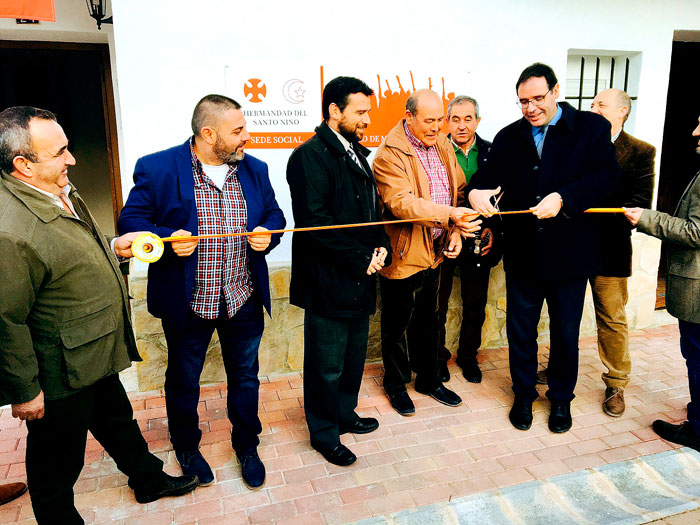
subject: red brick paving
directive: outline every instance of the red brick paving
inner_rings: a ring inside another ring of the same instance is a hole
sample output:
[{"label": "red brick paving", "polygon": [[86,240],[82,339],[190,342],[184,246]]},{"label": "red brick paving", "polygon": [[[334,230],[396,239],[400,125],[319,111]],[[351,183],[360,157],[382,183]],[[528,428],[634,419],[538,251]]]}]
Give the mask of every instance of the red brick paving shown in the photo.
[{"label": "red brick paving", "polygon": [[[511,427],[506,417],[512,398],[505,348],[486,350],[480,354],[484,376],[482,384],[466,383],[453,363],[450,386],[462,396],[465,404],[457,408],[446,407],[408,388],[418,410],[414,417],[404,418],[392,410],[381,388],[382,368],[377,364],[367,365],[359,402],[359,414],[379,418],[381,427],[369,435],[344,435],[341,440],[359,455],[358,461],[351,467],[332,466],[310,447],[303,412],[303,393],[300,373],[262,379],[260,405],[263,432],[259,451],[269,471],[264,489],[250,492],[241,482],[239,466],[229,442],[230,425],[225,416],[225,385],[204,386],[200,403],[201,427],[204,431],[202,452],[215,470],[218,483],[182,497],[139,505],[126,485],[126,480],[94,439],[89,438],[86,465],[76,487],[76,504],[87,523],[142,524],[201,524],[277,523],[288,524],[344,523],[484,491],[668,450],[677,446],[660,440],[649,427],[654,418],[684,419],[688,393],[685,366],[679,350],[677,326],[671,325],[632,333],[630,343],[634,366],[632,380],[626,391],[627,412],[617,420],[603,414],[600,407],[603,398],[602,371],[594,338],[582,338],[579,381],[572,407],[575,422],[571,431],[559,436],[547,430],[548,403],[543,396],[536,402],[533,427],[525,433]],[[136,417],[152,451],[164,459],[168,473],[179,473],[168,438],[162,392],[131,395]],[[0,480],[24,481],[25,429],[7,408],[0,410]],[[34,523],[30,501],[28,495],[0,508],[1,523]]]}]

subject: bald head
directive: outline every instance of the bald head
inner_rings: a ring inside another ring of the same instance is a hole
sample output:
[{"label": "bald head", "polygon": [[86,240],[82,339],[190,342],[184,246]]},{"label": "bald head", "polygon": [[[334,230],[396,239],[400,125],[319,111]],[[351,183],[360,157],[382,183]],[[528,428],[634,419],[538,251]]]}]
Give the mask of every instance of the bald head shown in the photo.
[{"label": "bald head", "polygon": [[610,122],[612,127],[611,133],[613,137],[621,130],[631,111],[631,100],[628,94],[624,91],[617,89],[607,89],[597,94],[591,105],[591,111],[604,117]]},{"label": "bald head", "polygon": [[415,91],[409,97],[406,104],[406,122],[410,132],[427,147],[433,146],[436,142],[443,122],[445,113],[443,101],[438,94],[431,90],[425,89]]},{"label": "bald head", "polygon": [[437,93],[428,89],[420,89],[410,95],[406,103],[406,111],[410,113],[412,116],[416,116],[420,106],[432,105],[435,106],[437,105],[442,106],[442,101]]}]

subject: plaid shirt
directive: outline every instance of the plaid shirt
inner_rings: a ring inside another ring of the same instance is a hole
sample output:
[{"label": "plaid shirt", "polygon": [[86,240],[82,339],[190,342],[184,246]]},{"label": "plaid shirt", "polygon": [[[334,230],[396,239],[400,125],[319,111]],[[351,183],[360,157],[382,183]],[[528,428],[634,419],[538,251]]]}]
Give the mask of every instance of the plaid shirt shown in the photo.
[{"label": "plaid shirt", "polygon": [[[224,297],[229,318],[233,317],[253,293],[253,287],[248,259],[246,236],[211,239],[200,239],[198,247],[198,258],[193,296],[190,306],[193,312],[204,319],[218,319],[222,293]],[[247,231],[247,206],[240,182],[237,176],[238,164],[231,165],[227,174],[223,188],[219,189],[203,171],[202,166],[194,151],[194,142],[191,138],[190,143],[195,196],[198,215],[198,230],[200,235],[220,234]]]},{"label": "plaid shirt", "polygon": [[[446,168],[441,161],[437,149],[435,145],[426,148],[421,141],[414,136],[410,131],[404,120],[404,129],[408,140],[412,146],[422,165],[427,175],[430,191],[431,201],[437,204],[452,206],[452,199],[448,175]],[[433,228],[433,239],[437,239],[444,231],[442,228]]]}]

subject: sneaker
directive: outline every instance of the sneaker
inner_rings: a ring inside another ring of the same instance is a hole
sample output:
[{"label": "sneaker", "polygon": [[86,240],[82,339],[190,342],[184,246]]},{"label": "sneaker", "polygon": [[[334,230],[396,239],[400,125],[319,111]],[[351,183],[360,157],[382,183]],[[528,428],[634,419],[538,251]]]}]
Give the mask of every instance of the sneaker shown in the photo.
[{"label": "sneaker", "polygon": [[266,474],[265,468],[257,452],[257,448],[253,448],[242,454],[236,453],[241,465],[242,478],[247,487],[251,489],[256,489],[264,485]]},{"label": "sneaker", "polygon": [[210,467],[198,449],[191,451],[175,451],[176,458],[181,467],[182,471],[184,475],[194,475],[198,477],[200,486],[208,486],[214,483],[214,475]]}]

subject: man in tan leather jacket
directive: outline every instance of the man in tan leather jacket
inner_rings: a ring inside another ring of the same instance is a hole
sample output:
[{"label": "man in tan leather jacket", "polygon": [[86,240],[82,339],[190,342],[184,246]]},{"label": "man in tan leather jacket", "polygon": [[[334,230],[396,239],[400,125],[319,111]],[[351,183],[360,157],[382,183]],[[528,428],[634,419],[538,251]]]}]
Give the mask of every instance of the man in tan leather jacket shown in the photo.
[{"label": "man in tan leather jacket", "polygon": [[382,301],[381,327],[382,353],[385,370],[384,387],[392,406],[403,416],[415,414],[415,408],[406,390],[406,384],[410,382],[412,370],[416,372],[416,391],[430,396],[449,407],[461,405],[461,398],[440,382],[438,372],[437,298],[439,282],[439,265],[444,257],[455,258],[461,250],[461,234],[473,236],[481,221],[474,221],[473,211],[463,207],[465,181],[449,139],[440,132],[445,112],[442,100],[434,91],[418,90],[409,97],[406,106],[406,116],[390,132],[378,150],[373,163],[373,170],[383,205],[385,219],[423,219],[416,222],[389,225],[385,228],[390,238],[393,255],[392,264],[380,271],[380,286]]}]

